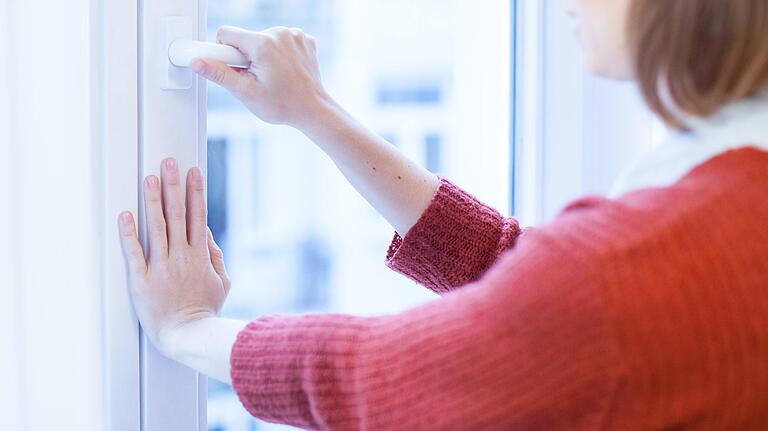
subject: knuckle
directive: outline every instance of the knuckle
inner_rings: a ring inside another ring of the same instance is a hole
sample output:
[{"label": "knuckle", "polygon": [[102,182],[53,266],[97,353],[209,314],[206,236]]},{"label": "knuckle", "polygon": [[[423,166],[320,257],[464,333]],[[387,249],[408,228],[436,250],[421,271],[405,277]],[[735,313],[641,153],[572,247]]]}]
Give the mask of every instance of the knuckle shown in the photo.
[{"label": "knuckle", "polygon": [[290,33],[290,28],[289,28],[285,26],[276,26],[272,28],[272,32],[274,32],[276,34],[285,35],[288,33]]},{"label": "knuckle", "polygon": [[214,71],[212,76],[212,80],[218,84],[226,84],[227,79],[227,75],[225,71],[222,69],[218,69]]},{"label": "knuckle", "polygon": [[212,256],[216,259],[219,260],[223,260],[224,254],[223,256],[223,251],[215,245],[214,246],[211,251]]},{"label": "knuckle", "polygon": [[166,223],[162,220],[151,220],[153,221],[148,221],[148,227],[150,231],[156,234],[160,234],[160,233],[164,234],[166,229]]},{"label": "knuckle", "polygon": [[[248,98],[252,97],[251,92],[251,86],[249,81],[245,79],[237,80],[232,86],[231,92],[239,96]],[[203,187],[201,190],[205,189]]]},{"label": "knuckle", "polygon": [[225,38],[231,34],[235,29],[234,27],[226,25],[219,27],[216,34],[218,40]]},{"label": "knuckle", "polygon": [[198,238],[203,233],[200,233],[201,227],[205,226],[207,219],[207,214],[200,212],[196,212],[190,215],[190,221],[192,225],[190,226],[190,230],[188,234],[190,237],[190,241],[193,237]]},{"label": "knuckle", "polygon": [[278,46],[278,38],[267,35],[260,39],[259,47],[263,52],[270,53],[276,51]]},{"label": "knuckle", "polygon": [[280,40],[284,41],[290,39],[294,37],[292,30],[286,27],[276,27],[274,31],[275,36]]},{"label": "knuckle", "polygon": [[135,235],[135,231],[133,227],[125,227],[120,229],[120,233],[123,238],[127,241],[128,241],[132,240]]},{"label": "knuckle", "polygon": [[253,36],[252,42],[254,47],[259,48],[261,47],[265,44],[269,42],[272,38],[269,34],[265,33],[254,33]]},{"label": "knuckle", "polygon": [[202,208],[193,215],[193,217],[197,220],[197,224],[201,226],[205,226],[207,222],[207,211],[203,208]]},{"label": "knuckle", "polygon": [[146,193],[147,200],[153,203],[156,203],[161,201],[161,194],[157,191],[150,191]]},{"label": "knuckle", "polygon": [[197,192],[201,192],[205,191],[205,186],[203,182],[201,181],[192,180],[191,183],[191,187],[193,191]]},{"label": "knuckle", "polygon": [[168,214],[170,219],[177,220],[185,218],[185,210],[183,205],[177,204],[168,204]]},{"label": "knuckle", "polygon": [[132,247],[128,252],[128,254],[129,258],[133,261],[139,262],[144,260],[143,250],[138,246],[134,247]]},{"label": "knuckle", "polygon": [[[208,211],[206,206],[204,202],[201,200],[194,203],[191,207],[190,211],[192,216],[198,218],[207,218]],[[207,223],[204,225],[207,226]]]}]

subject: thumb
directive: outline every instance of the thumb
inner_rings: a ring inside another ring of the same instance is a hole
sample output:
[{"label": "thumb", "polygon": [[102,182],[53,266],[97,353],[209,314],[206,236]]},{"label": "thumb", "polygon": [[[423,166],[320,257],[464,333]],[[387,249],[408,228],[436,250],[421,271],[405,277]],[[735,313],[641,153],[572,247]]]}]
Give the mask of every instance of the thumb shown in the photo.
[{"label": "thumb", "polygon": [[216,243],[209,227],[208,230],[208,247],[212,266],[217,274],[220,276],[225,285],[227,292],[229,288],[229,279],[226,270],[223,253],[219,246]]},{"label": "thumb", "polygon": [[213,60],[207,60],[197,59],[189,66],[193,71],[206,79],[219,85],[231,92],[235,93],[245,85],[247,77],[235,71],[226,64]]}]

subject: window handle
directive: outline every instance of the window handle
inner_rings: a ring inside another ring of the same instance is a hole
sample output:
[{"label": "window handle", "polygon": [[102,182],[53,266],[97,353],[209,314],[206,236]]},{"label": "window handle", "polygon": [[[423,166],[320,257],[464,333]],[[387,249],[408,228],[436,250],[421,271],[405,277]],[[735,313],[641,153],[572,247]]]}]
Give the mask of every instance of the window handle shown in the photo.
[{"label": "window handle", "polygon": [[178,39],[170,43],[168,55],[170,61],[174,66],[181,67],[189,67],[194,60],[199,59],[210,59],[222,62],[232,67],[241,68],[249,68],[250,62],[240,51],[233,47],[227,45],[190,40]]}]

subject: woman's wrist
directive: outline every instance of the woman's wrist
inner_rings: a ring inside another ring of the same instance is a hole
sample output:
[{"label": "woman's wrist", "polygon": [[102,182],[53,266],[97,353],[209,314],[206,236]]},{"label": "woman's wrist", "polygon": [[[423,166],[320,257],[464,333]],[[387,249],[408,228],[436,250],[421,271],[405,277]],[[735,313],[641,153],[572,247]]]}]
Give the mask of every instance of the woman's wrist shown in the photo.
[{"label": "woman's wrist", "polygon": [[190,316],[177,322],[168,324],[157,333],[157,348],[159,352],[165,356],[178,361],[178,357],[183,355],[188,348],[185,344],[190,338],[190,332],[194,336],[194,331],[201,326],[199,322],[216,317],[213,313],[202,313],[201,314]]},{"label": "woman's wrist", "polygon": [[199,319],[190,321],[177,327],[168,333],[166,350],[162,353],[168,357],[210,377],[225,383],[231,383],[230,370],[230,360],[231,350],[237,338],[238,333],[247,325],[246,321],[222,318],[215,316],[207,316]]},{"label": "woman's wrist", "polygon": [[336,128],[338,124],[345,112],[341,106],[329,95],[325,92],[321,92],[311,99],[306,105],[305,113],[294,121],[291,126],[303,133],[311,139],[317,142],[322,135],[326,133],[329,128]]}]

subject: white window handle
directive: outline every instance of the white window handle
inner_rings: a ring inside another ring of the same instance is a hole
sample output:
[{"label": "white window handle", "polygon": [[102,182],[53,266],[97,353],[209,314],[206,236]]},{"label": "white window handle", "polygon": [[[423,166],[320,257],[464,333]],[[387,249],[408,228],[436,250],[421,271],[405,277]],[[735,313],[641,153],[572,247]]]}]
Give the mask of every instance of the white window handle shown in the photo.
[{"label": "white window handle", "polygon": [[189,67],[194,60],[199,59],[211,59],[219,61],[233,67],[242,68],[249,68],[250,62],[240,51],[233,47],[227,45],[190,40],[178,39],[172,42],[169,47],[168,57],[172,64],[178,67]]}]

